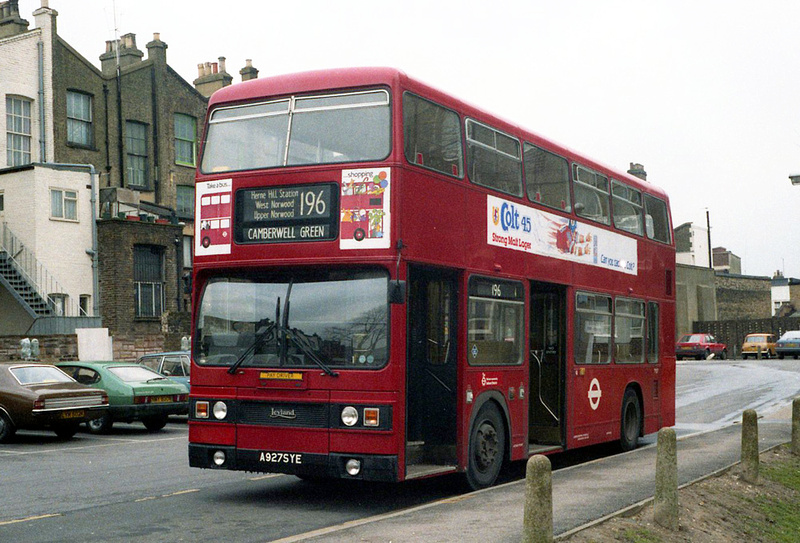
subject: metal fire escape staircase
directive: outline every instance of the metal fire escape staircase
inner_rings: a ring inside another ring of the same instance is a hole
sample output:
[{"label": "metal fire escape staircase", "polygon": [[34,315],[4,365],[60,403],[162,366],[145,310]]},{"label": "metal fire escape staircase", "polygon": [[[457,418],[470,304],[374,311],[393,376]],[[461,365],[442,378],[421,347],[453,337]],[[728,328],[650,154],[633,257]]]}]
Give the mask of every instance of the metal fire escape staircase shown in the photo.
[{"label": "metal fire escape staircase", "polygon": [[4,286],[34,321],[27,333],[32,335],[73,334],[77,328],[96,328],[102,326],[102,319],[98,316],[86,316],[75,302],[68,297],[66,291],[62,286],[37,258],[33,252],[25,246],[3,221],[0,225],[0,285]]},{"label": "metal fire escape staircase", "polygon": [[56,312],[54,300],[48,296],[47,290],[54,293],[64,292],[52,276],[36,258],[32,251],[30,251],[8,227],[4,222],[0,226],[1,233],[0,240],[0,281],[32,318],[55,316]]}]

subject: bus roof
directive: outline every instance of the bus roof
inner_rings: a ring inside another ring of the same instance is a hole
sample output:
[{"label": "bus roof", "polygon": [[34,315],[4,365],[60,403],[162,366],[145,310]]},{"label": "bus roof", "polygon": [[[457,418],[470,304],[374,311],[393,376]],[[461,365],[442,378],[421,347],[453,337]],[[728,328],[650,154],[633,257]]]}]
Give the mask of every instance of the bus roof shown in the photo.
[{"label": "bus roof", "polygon": [[227,86],[215,92],[209,100],[209,110],[222,103],[242,103],[265,98],[318,92],[328,90],[345,90],[368,86],[383,85],[394,87],[400,85],[412,91],[476,119],[517,136],[529,142],[582,165],[605,173],[614,178],[658,196],[668,201],[668,196],[662,188],[619,169],[610,167],[579,152],[523,127],[516,123],[502,118],[409,76],[400,70],[388,67],[355,67],[309,71],[255,79]]}]

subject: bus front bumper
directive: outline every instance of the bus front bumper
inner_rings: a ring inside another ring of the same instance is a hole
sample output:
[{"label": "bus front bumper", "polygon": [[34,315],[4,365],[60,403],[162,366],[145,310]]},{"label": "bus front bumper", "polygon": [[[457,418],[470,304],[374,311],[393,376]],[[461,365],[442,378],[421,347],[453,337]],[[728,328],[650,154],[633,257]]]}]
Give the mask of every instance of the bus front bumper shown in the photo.
[{"label": "bus front bumper", "polygon": [[[308,478],[337,478],[371,481],[398,482],[398,457],[393,455],[347,454],[340,453],[318,454],[242,449],[237,450],[233,447],[189,443],[189,463],[191,467],[210,469],[221,469],[258,472],[290,474]],[[357,465],[358,471],[352,473]]]}]

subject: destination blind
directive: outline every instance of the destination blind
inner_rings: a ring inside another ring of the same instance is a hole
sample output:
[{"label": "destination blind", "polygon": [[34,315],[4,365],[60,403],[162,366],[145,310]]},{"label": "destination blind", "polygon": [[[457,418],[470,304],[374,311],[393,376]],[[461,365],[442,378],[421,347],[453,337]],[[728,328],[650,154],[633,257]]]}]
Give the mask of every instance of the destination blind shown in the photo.
[{"label": "destination blind", "polygon": [[237,243],[264,243],[333,240],[338,236],[338,186],[331,184],[316,184],[245,189],[237,191],[236,204],[235,238]]}]

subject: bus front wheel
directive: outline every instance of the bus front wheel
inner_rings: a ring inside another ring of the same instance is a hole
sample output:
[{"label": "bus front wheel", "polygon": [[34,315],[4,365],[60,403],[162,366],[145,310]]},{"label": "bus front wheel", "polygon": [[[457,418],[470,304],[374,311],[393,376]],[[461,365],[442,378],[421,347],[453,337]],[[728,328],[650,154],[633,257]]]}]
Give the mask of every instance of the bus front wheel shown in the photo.
[{"label": "bus front wheel", "polygon": [[505,427],[498,409],[492,403],[486,403],[479,411],[474,421],[470,432],[469,455],[466,476],[470,487],[475,490],[491,486],[496,481],[501,469],[505,454]]},{"label": "bus front wheel", "polygon": [[642,416],[641,408],[638,396],[635,391],[630,388],[626,390],[623,398],[621,416],[621,435],[620,440],[622,451],[630,451],[637,447],[641,428]]}]

